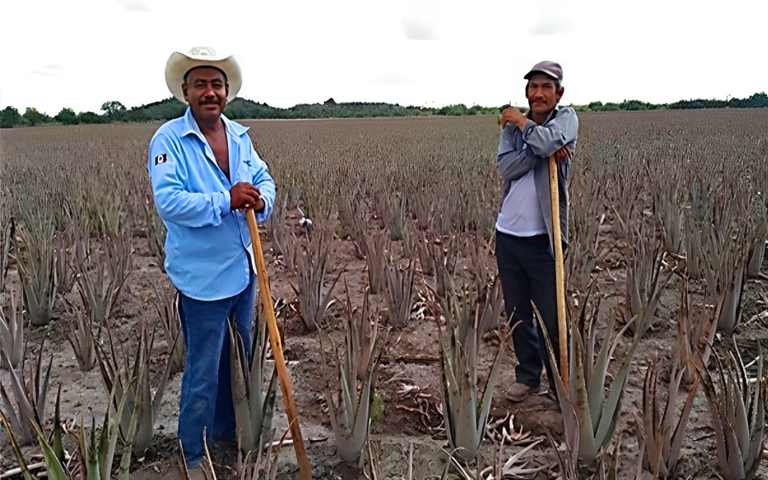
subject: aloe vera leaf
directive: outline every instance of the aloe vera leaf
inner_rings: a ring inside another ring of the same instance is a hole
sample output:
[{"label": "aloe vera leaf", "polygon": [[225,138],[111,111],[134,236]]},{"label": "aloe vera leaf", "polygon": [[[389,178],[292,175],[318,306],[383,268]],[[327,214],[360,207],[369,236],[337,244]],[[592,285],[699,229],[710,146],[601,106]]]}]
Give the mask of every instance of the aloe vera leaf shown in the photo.
[{"label": "aloe vera leaf", "polygon": [[638,344],[640,337],[636,336],[628,352],[612,385],[607,399],[601,412],[601,417],[595,433],[595,440],[598,447],[606,445],[612,436],[614,431],[616,420],[621,404],[621,400],[632,360]]},{"label": "aloe vera leaf", "polygon": [[[151,416],[153,428],[159,416],[160,409],[162,404],[162,400],[165,393],[170,375],[173,366],[172,355],[169,356],[166,362],[166,366],[157,388],[151,404]],[[174,341],[173,347],[171,348],[171,352],[175,351],[179,337],[181,334],[181,330],[179,330]]]},{"label": "aloe vera leaf", "polygon": [[11,445],[19,463],[21,472],[25,480],[33,480],[20,449],[19,448],[14,434],[12,430],[8,419],[5,415],[1,409],[0,411],[0,419],[1,420],[8,433]]},{"label": "aloe vera leaf", "polygon": [[479,420],[477,426],[479,432],[480,440],[482,440],[490,410],[493,391],[497,382],[500,371],[500,367],[503,355],[501,354],[504,349],[504,343],[503,341],[495,357],[488,379],[486,383],[485,390],[481,398],[481,407],[479,413]]},{"label": "aloe vera leaf", "polygon": [[[619,339],[623,337],[621,333],[612,339],[611,334],[615,325],[615,317],[612,316],[606,331],[606,336],[602,343],[599,354],[588,385],[588,402],[590,409],[590,417],[593,422],[599,422],[601,413],[605,399],[605,382],[607,374],[607,368],[610,360],[609,351],[613,353],[612,343],[618,343]],[[635,317],[626,324],[629,325],[638,317]],[[592,358],[588,356],[587,361],[591,362]]]},{"label": "aloe vera leaf", "polygon": [[595,433],[590,414],[587,391],[585,383],[582,350],[582,340],[578,329],[574,329],[572,333],[573,341],[575,345],[575,354],[574,358],[575,368],[576,389],[570,392],[574,400],[573,405],[578,419],[580,434],[579,457],[591,463],[596,458],[599,446],[595,441]]},{"label": "aloe vera leaf", "polygon": [[271,427],[274,414],[274,409],[276,397],[277,377],[276,371],[273,371],[270,380],[264,400],[263,404],[261,429],[260,444],[263,447],[267,442],[271,440]]},{"label": "aloe vera leaf", "polygon": [[136,439],[137,425],[143,415],[141,414],[145,407],[145,403],[146,399],[144,395],[140,395],[135,403],[126,437],[118,472],[118,480],[129,480],[130,476],[130,464],[134,442]]},{"label": "aloe vera leaf", "polygon": [[238,343],[238,334],[234,328],[232,322],[228,322],[228,328],[230,343],[230,365],[231,385],[237,434],[240,439],[241,447],[247,451],[253,450],[256,446],[254,440],[246,388],[245,382],[246,382],[242,368],[240,347]]},{"label": "aloe vera leaf", "polygon": [[[124,437],[127,442],[130,437],[134,453],[139,455],[151,446],[154,432],[154,427],[152,415],[152,402],[148,352],[143,352],[137,361],[141,363],[140,376],[133,389],[136,394],[127,429],[126,427]],[[131,425],[134,421],[134,416],[137,416],[136,422],[137,422],[136,430],[132,436],[130,433]],[[128,411],[125,408],[123,417]]]},{"label": "aloe vera leaf", "polygon": [[700,380],[700,376],[696,378],[687,397],[673,435],[672,436],[669,451],[666,457],[666,467],[669,475],[675,470],[685,433],[688,420],[693,404]]},{"label": "aloe vera leaf", "polygon": [[[579,420],[573,403],[570,396],[570,392],[566,390],[560,374],[555,355],[549,335],[544,335],[545,345],[548,352],[554,376],[554,382],[563,418],[564,428],[566,443],[569,449],[570,458],[572,466],[576,464],[581,441]],[[532,306],[542,331],[546,329],[536,305],[532,303]],[[572,336],[571,338],[571,345],[575,344]],[[573,373],[572,363],[570,368]]]},{"label": "aloe vera leaf", "polygon": [[[102,440],[99,445],[99,469],[102,480],[110,480],[112,465],[116,449],[117,441],[120,434],[120,429],[118,419],[122,417],[123,412],[127,402],[127,396],[123,395],[117,407],[115,414],[114,419],[110,419],[110,408],[107,408],[101,434]],[[131,380],[127,386],[128,389],[134,388],[135,380]],[[108,405],[112,404],[113,391]]]}]

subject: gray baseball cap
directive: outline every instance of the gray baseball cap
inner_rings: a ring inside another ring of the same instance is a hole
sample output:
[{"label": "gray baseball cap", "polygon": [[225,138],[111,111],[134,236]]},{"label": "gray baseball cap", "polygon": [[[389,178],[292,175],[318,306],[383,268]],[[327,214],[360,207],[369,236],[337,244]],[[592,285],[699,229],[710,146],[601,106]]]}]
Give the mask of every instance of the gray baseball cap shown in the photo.
[{"label": "gray baseball cap", "polygon": [[563,73],[562,68],[560,64],[552,61],[541,61],[533,66],[531,70],[524,76],[524,79],[529,79],[533,74],[538,73],[543,73],[561,82],[562,82],[563,78]]}]

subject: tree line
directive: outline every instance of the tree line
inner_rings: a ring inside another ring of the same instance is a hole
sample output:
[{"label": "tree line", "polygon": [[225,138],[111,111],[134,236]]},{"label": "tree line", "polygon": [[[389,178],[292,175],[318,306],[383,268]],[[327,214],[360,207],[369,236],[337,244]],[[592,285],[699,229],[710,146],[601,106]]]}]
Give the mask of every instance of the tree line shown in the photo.
[{"label": "tree line", "polygon": [[[486,114],[498,115],[507,105],[499,107],[467,106],[463,104],[448,105],[440,108],[369,102],[351,102],[337,103],[332,98],[322,103],[308,104],[299,104],[289,108],[280,108],[246,99],[237,98],[226,106],[224,113],[230,119],[302,119],[423,116],[435,115],[454,116]],[[34,126],[53,123],[68,125],[128,122],[166,121],[183,115],[188,107],[171,96],[167,99],[127,109],[120,101],[109,101],[102,104],[100,113],[89,111],[76,113],[72,108],[64,108],[56,115],[52,117],[32,107],[27,108],[23,114],[11,105],[0,111],[0,128],[9,128],[21,126]],[[726,100],[710,99],[690,99],[667,104],[655,104],[638,100],[626,100],[620,103],[595,101],[585,105],[571,105],[579,112],[627,111],[673,109],[729,108],[757,108],[768,107],[768,95],[762,91],[744,99],[732,98]]]}]

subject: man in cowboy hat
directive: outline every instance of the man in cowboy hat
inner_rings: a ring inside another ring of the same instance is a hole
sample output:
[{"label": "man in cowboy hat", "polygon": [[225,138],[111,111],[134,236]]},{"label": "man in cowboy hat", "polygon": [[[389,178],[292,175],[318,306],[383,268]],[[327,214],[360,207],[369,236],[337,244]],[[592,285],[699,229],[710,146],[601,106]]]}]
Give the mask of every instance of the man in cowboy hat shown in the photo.
[{"label": "man in cowboy hat", "polygon": [[[525,93],[531,110],[525,116],[515,107],[507,108],[502,115],[502,130],[496,164],[503,180],[504,199],[496,224],[497,233],[496,252],[507,316],[512,316],[512,323],[522,322],[513,330],[513,344],[519,364],[516,368],[516,381],[506,395],[512,402],[521,402],[530,395],[539,393],[542,363],[546,368],[550,386],[555,385],[543,334],[533,319],[532,301],[540,312],[558,359],[559,353],[555,271],[553,241],[560,241],[567,245],[569,199],[567,187],[567,179],[570,159],[575,151],[578,129],[578,120],[572,107],[556,108],[564,92],[562,67],[553,61],[544,61],[536,64],[524,77],[527,81]],[[558,181],[562,238],[553,240],[549,177],[549,158],[554,155],[558,163]]]},{"label": "man in cowboy hat", "polygon": [[203,456],[203,433],[205,429],[207,441],[235,439],[235,424],[230,382],[228,320],[235,322],[245,346],[250,344],[256,285],[252,246],[244,211],[253,207],[258,221],[265,222],[272,212],[275,196],[275,185],[266,165],[258,156],[247,133],[248,128],[226,118],[222,112],[228,101],[234,99],[242,84],[240,67],[234,57],[217,55],[212,48],[195,46],[188,53],[174,52],[167,61],[165,72],[166,83],[175,97],[189,106],[184,116],[170,121],[159,128],[150,142],[148,164],[156,208],[167,229],[165,268],[170,279],[179,292],[178,304],[187,356],[182,381],[178,434],[182,444],[187,466],[191,469],[198,468]]}]

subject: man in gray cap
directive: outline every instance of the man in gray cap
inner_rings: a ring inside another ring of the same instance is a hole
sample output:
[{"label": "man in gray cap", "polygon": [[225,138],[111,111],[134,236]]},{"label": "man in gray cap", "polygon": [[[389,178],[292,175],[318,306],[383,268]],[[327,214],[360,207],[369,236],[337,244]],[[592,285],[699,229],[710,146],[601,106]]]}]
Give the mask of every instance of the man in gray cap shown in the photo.
[{"label": "man in gray cap", "polygon": [[[512,324],[521,322],[513,332],[513,343],[519,364],[516,368],[516,381],[506,395],[512,402],[521,402],[530,395],[539,393],[542,366],[546,367],[549,383],[553,385],[553,375],[543,335],[533,318],[532,301],[538,309],[559,360],[555,269],[553,241],[560,241],[567,246],[569,198],[567,188],[567,176],[571,158],[575,151],[579,120],[571,107],[556,108],[564,92],[562,67],[553,61],[544,61],[536,64],[524,77],[527,81],[525,90],[530,109],[524,116],[516,107],[507,108],[502,115],[502,129],[497,159],[497,165],[502,178],[504,199],[496,224],[497,234],[496,253],[507,315],[512,317]],[[553,239],[551,212],[549,174],[549,158],[554,155],[558,165],[558,183],[560,203],[561,239]]]}]

